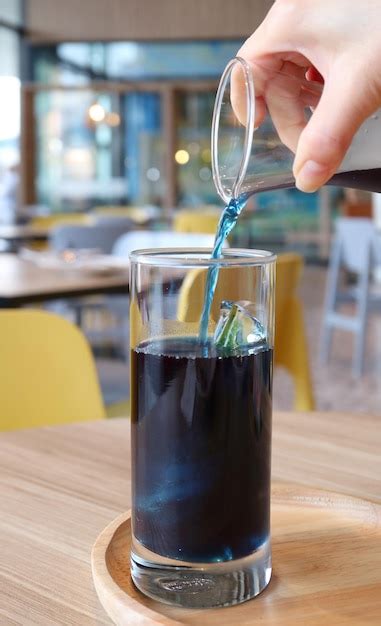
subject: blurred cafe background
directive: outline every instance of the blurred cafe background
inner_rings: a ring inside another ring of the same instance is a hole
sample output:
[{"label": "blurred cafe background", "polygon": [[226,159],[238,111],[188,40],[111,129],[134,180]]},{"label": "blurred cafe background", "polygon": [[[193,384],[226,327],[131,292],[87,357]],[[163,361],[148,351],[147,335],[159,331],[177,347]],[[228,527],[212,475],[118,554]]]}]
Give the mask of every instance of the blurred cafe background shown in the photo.
[{"label": "blurred cafe background", "polygon": [[[91,349],[108,417],[129,414],[129,339],[128,252],[137,247],[211,245],[222,206],[214,187],[211,168],[210,131],[215,92],[225,63],[236,54],[243,40],[256,28],[273,2],[267,0],[203,1],[153,0],[0,0],[0,307],[9,314],[0,318],[1,337],[14,336],[13,363],[1,361],[1,371],[15,367],[19,385],[34,372],[18,366],[33,347],[28,347],[32,336],[36,370],[53,340],[50,330],[29,330],[19,342],[11,318],[23,309],[37,315],[48,312],[77,325]],[[274,402],[276,408],[339,410],[371,414],[379,413],[381,405],[381,202],[375,194],[328,187],[310,196],[293,189],[262,193],[250,199],[229,241],[230,247],[269,248],[288,259],[290,271],[279,276],[296,308],[284,307],[280,333],[289,335],[281,366],[275,368]],[[0,399],[0,414],[9,428]],[[75,373],[76,359],[68,360]],[[62,341],[62,352],[71,348]]]}]

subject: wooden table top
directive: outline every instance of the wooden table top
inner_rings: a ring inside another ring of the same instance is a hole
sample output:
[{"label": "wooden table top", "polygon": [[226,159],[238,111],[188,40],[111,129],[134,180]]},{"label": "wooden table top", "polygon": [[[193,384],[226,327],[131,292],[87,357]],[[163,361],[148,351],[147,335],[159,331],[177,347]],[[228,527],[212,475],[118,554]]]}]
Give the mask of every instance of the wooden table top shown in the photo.
[{"label": "wooden table top", "polygon": [[124,272],[119,271],[114,274],[100,275],[91,275],[75,270],[58,270],[39,267],[30,261],[22,258],[15,254],[0,254],[0,307],[10,307],[53,299],[103,293],[128,293],[128,271]]},{"label": "wooden table top", "polygon": [[20,241],[41,240],[47,240],[52,229],[34,226],[26,224],[24,225],[0,225],[0,239],[4,239],[10,241]]},{"label": "wooden table top", "polygon": [[[100,531],[114,518],[130,506],[129,427],[126,418],[104,421],[5,433],[0,433],[0,623],[9,626],[30,624],[41,626],[57,624],[79,626],[111,624],[98,601],[93,587],[90,565],[91,547]],[[381,432],[379,418],[318,412],[309,414],[297,413],[274,413],[273,479],[292,482],[345,493],[381,502]]]}]

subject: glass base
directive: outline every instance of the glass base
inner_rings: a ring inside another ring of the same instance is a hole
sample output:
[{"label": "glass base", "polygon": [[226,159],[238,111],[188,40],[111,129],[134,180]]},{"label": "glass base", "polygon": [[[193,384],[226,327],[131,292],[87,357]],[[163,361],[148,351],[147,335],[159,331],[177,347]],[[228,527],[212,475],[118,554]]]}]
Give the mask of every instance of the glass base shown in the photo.
[{"label": "glass base", "polygon": [[260,548],[250,555],[241,559],[225,562],[205,564],[180,562],[161,557],[147,550],[138,542],[134,539],[131,554],[131,573],[132,579],[137,588],[146,595],[156,600],[182,607],[195,608],[222,607],[230,606],[244,602],[256,596],[265,589],[271,578],[271,547],[269,538]]}]

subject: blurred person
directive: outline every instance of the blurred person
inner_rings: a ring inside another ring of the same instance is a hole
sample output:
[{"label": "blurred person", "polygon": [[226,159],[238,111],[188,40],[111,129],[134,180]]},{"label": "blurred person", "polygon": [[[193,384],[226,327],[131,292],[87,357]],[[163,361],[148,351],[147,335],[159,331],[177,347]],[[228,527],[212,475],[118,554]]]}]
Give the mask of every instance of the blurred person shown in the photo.
[{"label": "blurred person", "polygon": [[338,169],[355,134],[363,122],[381,106],[381,38],[378,31],[381,26],[381,0],[276,0],[263,22],[239,50],[238,55],[252,64],[258,62],[275,71],[283,71],[293,75],[324,83],[323,92],[311,118],[298,137],[293,168],[297,188],[312,193],[329,180]]}]

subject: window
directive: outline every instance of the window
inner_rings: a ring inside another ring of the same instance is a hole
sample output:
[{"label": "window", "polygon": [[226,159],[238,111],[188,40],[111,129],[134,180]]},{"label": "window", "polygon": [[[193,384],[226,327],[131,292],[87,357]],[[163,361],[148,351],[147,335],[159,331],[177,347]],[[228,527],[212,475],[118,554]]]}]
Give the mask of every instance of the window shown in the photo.
[{"label": "window", "polygon": [[1,95],[0,102],[0,223],[12,223],[16,218],[19,199],[18,193],[20,180],[19,171],[19,162],[20,158],[19,147],[20,125],[20,38],[19,25],[21,21],[21,3],[16,0],[3,0],[0,4],[0,91]]},{"label": "window", "polygon": [[34,99],[35,117],[37,124],[37,191],[38,201],[48,206],[54,211],[89,209],[94,205],[135,203],[140,204],[162,204],[164,181],[162,166],[162,144],[160,100],[158,94],[128,92],[124,93],[116,90],[98,92],[83,88],[40,91]]},{"label": "window", "polygon": [[[164,206],[216,203],[217,199],[211,175],[210,158],[210,125],[217,82],[226,63],[235,53],[241,42],[155,42],[64,43],[53,46],[38,46],[33,49],[32,58],[33,76],[42,89],[35,97],[34,108],[37,129],[37,153],[35,177],[38,181],[35,200],[51,206],[53,210],[88,208],[95,204],[112,203],[153,204]],[[165,113],[166,100],[164,93],[166,87],[173,90],[175,101],[171,132]],[[93,104],[103,107],[105,116],[90,124],[89,111]],[[100,83],[109,85],[102,94],[96,93],[94,86]],[[176,175],[169,180],[168,173],[172,166]],[[194,88],[195,81],[205,87]]]},{"label": "window", "polygon": [[127,80],[178,79],[218,78],[228,60],[234,56],[241,44],[240,40],[234,41],[186,42],[128,42],[64,43],[53,46],[37,46],[33,48],[33,79],[47,84],[82,84],[95,80]]}]

